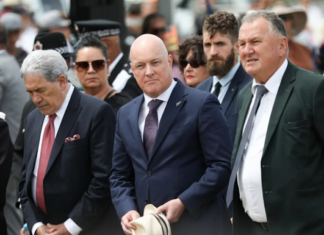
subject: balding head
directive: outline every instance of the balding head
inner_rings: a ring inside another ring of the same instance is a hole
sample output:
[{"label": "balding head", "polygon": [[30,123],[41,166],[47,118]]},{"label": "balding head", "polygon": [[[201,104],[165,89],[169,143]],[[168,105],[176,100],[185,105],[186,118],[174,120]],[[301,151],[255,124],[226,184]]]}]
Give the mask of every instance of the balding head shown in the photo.
[{"label": "balding head", "polygon": [[148,34],[144,34],[136,39],[131,47],[130,53],[131,63],[131,67],[135,78],[138,84],[145,94],[153,98],[157,97],[166,90],[168,89],[171,84],[172,80],[172,56],[168,54],[167,50],[162,40],[154,35]]},{"label": "balding head", "polygon": [[161,55],[165,56],[166,59],[168,57],[168,53],[165,45],[163,41],[158,37],[154,35],[150,34],[145,34],[140,36],[135,40],[130,49],[130,58],[132,62],[132,58],[134,54],[135,55],[139,52],[143,52],[145,49],[154,47],[160,50]]}]

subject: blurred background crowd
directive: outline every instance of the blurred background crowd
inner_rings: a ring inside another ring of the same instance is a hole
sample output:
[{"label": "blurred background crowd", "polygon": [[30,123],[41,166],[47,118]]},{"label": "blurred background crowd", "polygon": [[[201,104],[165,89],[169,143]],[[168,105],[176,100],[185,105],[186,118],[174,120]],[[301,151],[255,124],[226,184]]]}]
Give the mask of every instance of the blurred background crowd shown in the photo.
[{"label": "blurred background crowd", "polygon": [[[128,100],[138,95],[138,90],[124,90],[133,86],[125,84],[131,73],[128,60],[130,47],[136,38],[140,35],[148,33],[156,35],[163,40],[169,52],[173,57],[173,75],[189,86],[194,87],[210,76],[207,72],[205,66],[206,62],[202,47],[202,40],[199,36],[191,37],[195,35],[201,35],[205,17],[216,11],[227,11],[235,14],[239,20],[248,12],[255,9],[270,9],[280,16],[284,22],[287,30],[289,43],[289,60],[300,67],[323,75],[324,67],[324,1],[316,0],[289,0],[278,2],[274,0],[123,0],[1,0],[0,5],[0,22],[7,32],[7,39],[3,48],[10,54],[15,57],[20,66],[27,55],[39,46],[46,46],[37,43],[36,36],[41,32],[61,32],[65,37],[68,51],[63,53],[73,55],[79,40],[84,32],[82,27],[87,28],[87,25],[74,23],[79,21],[103,19],[117,22],[121,25],[106,25],[102,27],[111,28],[121,27],[117,35],[113,34],[105,44],[108,49],[109,62],[118,61],[121,51],[126,59],[124,63],[125,77],[124,89],[116,89],[125,91]],[[18,234],[23,222],[21,211],[15,208],[14,202],[16,201],[18,192],[19,175],[21,168],[21,159],[15,157],[7,190],[7,203],[5,211],[8,224],[9,235]],[[73,67],[74,58],[73,56],[66,62],[70,64],[69,79],[75,86],[82,90],[86,90],[81,84]],[[19,106],[14,105],[19,112],[13,115],[17,117],[15,126],[16,131],[11,133],[12,143],[16,142],[24,101]],[[187,68],[196,69],[197,80],[185,75]],[[1,77],[0,80],[0,112],[5,103],[1,93]],[[29,96],[25,92],[21,100],[27,101]],[[119,85],[109,81],[110,85],[115,88]],[[193,56],[197,64],[188,60]],[[4,43],[0,34],[0,44]],[[111,76],[114,68],[110,67]],[[11,86],[20,89],[15,85]],[[15,96],[19,93],[15,91]]]}]

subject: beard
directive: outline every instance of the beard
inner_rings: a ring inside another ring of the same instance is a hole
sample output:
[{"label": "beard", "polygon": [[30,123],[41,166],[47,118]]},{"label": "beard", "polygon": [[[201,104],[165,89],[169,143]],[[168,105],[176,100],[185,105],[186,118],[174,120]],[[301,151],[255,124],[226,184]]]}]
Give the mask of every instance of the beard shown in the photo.
[{"label": "beard", "polygon": [[[234,49],[232,49],[230,54],[226,57],[228,58],[223,58],[219,56],[212,56],[209,60],[208,58],[206,66],[209,73],[209,74],[213,76],[214,75],[221,77],[225,76],[231,69],[232,68],[234,64],[235,56]],[[215,62],[210,60],[222,60],[222,62]]]}]

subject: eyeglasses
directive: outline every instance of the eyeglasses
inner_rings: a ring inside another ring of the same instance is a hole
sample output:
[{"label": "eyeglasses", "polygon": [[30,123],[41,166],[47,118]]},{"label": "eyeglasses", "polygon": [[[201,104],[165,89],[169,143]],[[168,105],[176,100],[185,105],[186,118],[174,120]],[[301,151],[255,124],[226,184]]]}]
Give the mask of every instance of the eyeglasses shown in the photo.
[{"label": "eyeglasses", "polygon": [[106,61],[104,60],[94,60],[96,61],[89,62],[85,61],[75,62],[76,66],[76,70],[79,72],[87,71],[89,68],[90,63],[92,67],[96,72],[103,70],[105,66]]},{"label": "eyeglasses", "polygon": [[205,65],[205,63],[203,63],[193,60],[189,61],[185,60],[180,60],[179,62],[181,67],[184,69],[187,65],[189,63],[192,68],[197,68],[202,65]]},{"label": "eyeglasses", "polygon": [[155,35],[159,35],[157,34],[162,33],[166,32],[166,28],[164,27],[160,28],[155,28],[151,29],[151,33]]}]

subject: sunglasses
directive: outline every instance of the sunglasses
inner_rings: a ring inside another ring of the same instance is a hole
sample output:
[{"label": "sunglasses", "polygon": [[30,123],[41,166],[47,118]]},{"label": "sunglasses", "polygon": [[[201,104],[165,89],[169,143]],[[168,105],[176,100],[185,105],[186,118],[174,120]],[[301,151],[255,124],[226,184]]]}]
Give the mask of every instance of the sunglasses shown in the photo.
[{"label": "sunglasses", "polygon": [[166,28],[162,27],[163,28],[155,28],[151,29],[151,33],[155,35],[159,35],[157,34],[166,32]]},{"label": "sunglasses", "polygon": [[179,62],[181,67],[184,68],[186,67],[188,63],[189,63],[192,68],[197,68],[202,65],[205,65],[205,63],[201,63],[197,61],[192,60],[190,61],[184,60],[180,60]]},{"label": "sunglasses", "polygon": [[92,67],[96,72],[103,70],[105,66],[106,61],[104,60],[94,60],[96,61],[89,62],[85,61],[75,62],[76,66],[76,70],[79,72],[87,71],[89,69],[90,63]]}]

